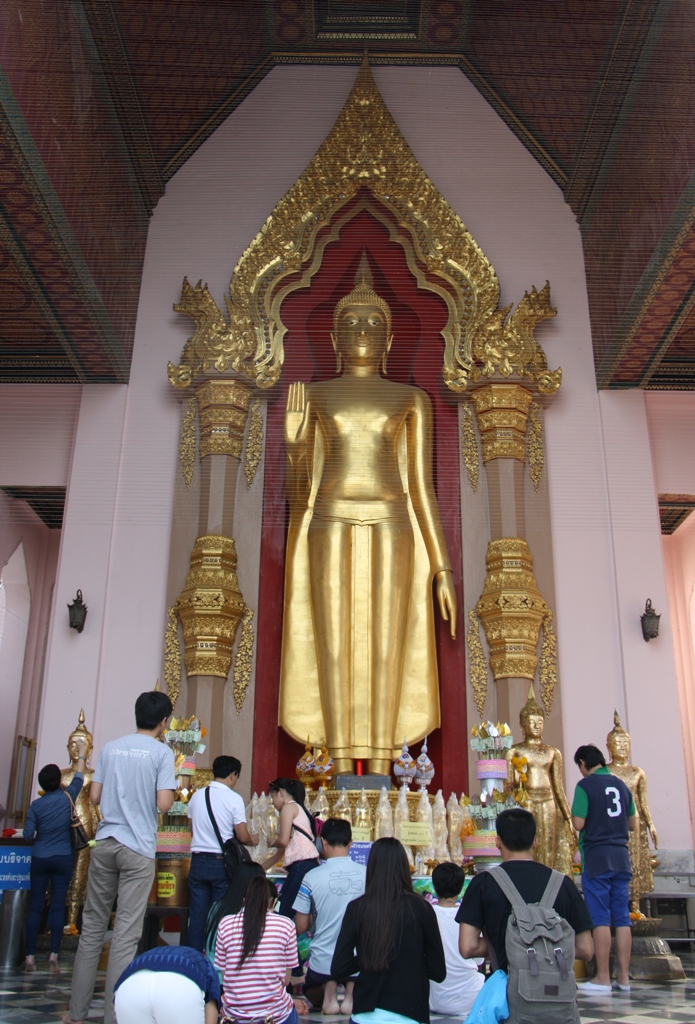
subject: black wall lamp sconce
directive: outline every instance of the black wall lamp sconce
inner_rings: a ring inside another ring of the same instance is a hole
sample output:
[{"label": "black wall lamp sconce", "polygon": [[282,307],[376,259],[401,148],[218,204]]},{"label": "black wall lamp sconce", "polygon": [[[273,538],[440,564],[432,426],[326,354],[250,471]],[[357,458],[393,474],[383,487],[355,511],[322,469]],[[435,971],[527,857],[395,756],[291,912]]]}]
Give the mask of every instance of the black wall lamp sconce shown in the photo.
[{"label": "black wall lamp sconce", "polygon": [[659,625],[660,615],[656,613],[652,606],[651,600],[647,599],[645,607],[645,611],[641,616],[641,623],[644,640],[647,642],[658,637],[659,633]]},{"label": "black wall lamp sconce", "polygon": [[70,604],[68,604],[69,618],[69,622],[70,628],[74,629],[81,633],[84,628],[88,608],[83,602],[82,591],[78,589],[75,600]]}]

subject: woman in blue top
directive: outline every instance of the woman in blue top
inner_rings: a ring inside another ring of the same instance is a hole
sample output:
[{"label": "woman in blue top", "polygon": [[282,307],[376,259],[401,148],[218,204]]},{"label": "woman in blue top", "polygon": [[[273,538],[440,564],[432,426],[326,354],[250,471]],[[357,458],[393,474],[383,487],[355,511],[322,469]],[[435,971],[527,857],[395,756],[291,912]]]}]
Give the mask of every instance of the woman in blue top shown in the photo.
[{"label": "woman in blue top", "polygon": [[51,884],[51,898],[48,917],[51,935],[50,943],[49,972],[59,974],[58,953],[65,920],[65,902],[73,870],[73,849],[71,831],[71,801],[75,801],[82,787],[85,767],[85,750],[84,739],[76,738],[79,756],[74,778],[65,791],[61,787],[61,771],[57,765],[50,764],[43,767],[38,776],[39,785],[44,791],[44,795],[30,804],[22,834],[26,840],[34,839],[30,873],[31,890],[29,911],[26,922],[26,958],[23,969],[28,972],[36,971],[35,958],[36,943],[49,880]]}]

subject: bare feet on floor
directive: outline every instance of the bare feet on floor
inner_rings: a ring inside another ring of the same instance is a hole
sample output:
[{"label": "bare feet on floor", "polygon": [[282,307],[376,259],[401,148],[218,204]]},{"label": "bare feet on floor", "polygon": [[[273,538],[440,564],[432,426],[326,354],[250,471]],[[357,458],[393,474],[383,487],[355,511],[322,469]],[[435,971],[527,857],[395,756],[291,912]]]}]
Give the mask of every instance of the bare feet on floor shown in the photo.
[{"label": "bare feet on floor", "polygon": [[84,1021],[73,1021],[70,1017],[68,1012],[61,1019],[61,1024],[84,1024]]},{"label": "bare feet on floor", "polygon": [[22,966],[22,971],[27,973],[31,972],[35,972],[37,970],[34,958],[33,956],[27,956],[23,965]]},{"label": "bare feet on floor", "polygon": [[58,963],[57,955],[50,955],[48,963],[48,969],[50,973],[55,975],[60,973],[60,967]]}]

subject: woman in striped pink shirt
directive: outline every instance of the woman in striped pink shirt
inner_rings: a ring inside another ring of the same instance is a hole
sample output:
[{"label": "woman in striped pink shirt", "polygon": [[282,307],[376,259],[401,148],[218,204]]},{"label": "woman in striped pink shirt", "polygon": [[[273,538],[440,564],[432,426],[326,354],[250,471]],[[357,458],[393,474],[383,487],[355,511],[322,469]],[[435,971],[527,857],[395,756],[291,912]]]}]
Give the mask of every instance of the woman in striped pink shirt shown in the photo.
[{"label": "woman in striped pink shirt", "polygon": [[293,921],[272,912],[272,904],[276,901],[266,877],[251,878],[247,889],[243,909],[237,914],[224,917],[219,926],[215,951],[215,967],[221,971],[223,986],[221,1024],[251,1024],[271,1018],[274,1024],[298,1024],[298,1013],[308,1014],[308,1004],[302,999],[295,1000],[286,990],[292,969],[298,962],[296,930]]}]

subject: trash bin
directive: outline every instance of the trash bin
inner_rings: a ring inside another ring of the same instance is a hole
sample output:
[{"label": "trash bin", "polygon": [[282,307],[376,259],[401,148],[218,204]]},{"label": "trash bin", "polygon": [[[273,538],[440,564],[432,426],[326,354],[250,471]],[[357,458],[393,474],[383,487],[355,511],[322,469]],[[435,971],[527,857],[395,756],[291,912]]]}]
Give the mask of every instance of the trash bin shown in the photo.
[{"label": "trash bin", "polygon": [[0,969],[15,968],[21,964],[24,958],[24,925],[30,892],[26,890],[3,890],[0,906]]}]

